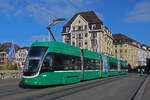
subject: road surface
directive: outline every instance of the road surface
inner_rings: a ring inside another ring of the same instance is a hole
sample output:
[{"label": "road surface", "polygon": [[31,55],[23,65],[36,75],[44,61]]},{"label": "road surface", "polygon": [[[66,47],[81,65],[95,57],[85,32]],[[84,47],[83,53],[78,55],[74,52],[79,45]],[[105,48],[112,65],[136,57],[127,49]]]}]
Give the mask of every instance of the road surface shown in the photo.
[{"label": "road surface", "polygon": [[22,88],[18,85],[20,80],[0,80],[0,100],[150,100],[149,98],[150,96],[150,85],[147,84],[150,83],[150,78],[148,75],[140,76],[138,74],[132,73],[127,74],[129,75],[124,75],[111,77],[103,79],[97,79],[88,81],[84,81],[79,83],[69,85],[51,86],[43,88]]}]

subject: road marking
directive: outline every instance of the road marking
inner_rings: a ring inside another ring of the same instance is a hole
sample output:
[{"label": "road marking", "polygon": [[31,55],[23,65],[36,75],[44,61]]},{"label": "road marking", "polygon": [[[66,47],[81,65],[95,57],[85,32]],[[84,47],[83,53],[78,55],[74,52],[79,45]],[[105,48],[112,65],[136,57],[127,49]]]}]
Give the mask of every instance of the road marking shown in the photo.
[{"label": "road marking", "polygon": [[[138,91],[133,99],[134,100],[142,100],[142,96],[143,98],[145,88],[148,83],[150,76],[147,76],[145,80],[144,78],[144,82]],[[143,77],[144,77],[144,76],[143,75]]]}]

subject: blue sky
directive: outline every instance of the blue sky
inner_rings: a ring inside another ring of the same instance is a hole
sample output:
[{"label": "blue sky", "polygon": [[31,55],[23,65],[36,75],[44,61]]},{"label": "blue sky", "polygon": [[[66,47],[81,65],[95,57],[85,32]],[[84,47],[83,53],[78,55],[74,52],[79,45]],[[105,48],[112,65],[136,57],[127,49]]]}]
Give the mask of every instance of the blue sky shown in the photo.
[{"label": "blue sky", "polygon": [[[109,29],[112,33],[122,33],[134,39],[143,44],[146,44],[150,46],[150,0],[0,0],[0,43],[6,42],[10,42],[12,41],[21,46],[30,46],[32,42],[36,40],[37,39],[41,40],[40,36],[41,37],[45,37],[48,36],[48,30],[47,32],[46,27],[48,24],[48,20],[50,20],[56,18],[63,17],[67,19],[67,22],[76,12],[87,11],[91,10],[95,11],[97,15],[104,23]],[[60,33],[62,29],[63,26],[66,22],[64,22],[57,25],[53,28],[53,31],[55,36],[58,41],[61,41],[61,37]]]}]

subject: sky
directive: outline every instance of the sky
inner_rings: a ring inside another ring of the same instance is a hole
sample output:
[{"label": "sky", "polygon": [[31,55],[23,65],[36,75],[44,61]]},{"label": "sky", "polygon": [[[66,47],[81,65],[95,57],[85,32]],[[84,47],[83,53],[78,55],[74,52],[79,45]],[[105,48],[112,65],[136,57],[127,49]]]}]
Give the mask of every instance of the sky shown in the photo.
[{"label": "sky", "polygon": [[[109,30],[113,33],[122,33],[135,40],[143,44],[149,45],[150,47],[150,0],[0,0],[0,43],[9,42],[13,42],[21,46],[29,46],[31,45],[33,41],[37,40],[41,41],[48,38],[48,31],[46,28],[48,25],[50,20],[58,18],[66,18],[66,21],[58,24],[52,28],[52,30],[57,41],[61,41],[62,38],[61,35],[62,28],[65,23],[67,23],[75,13],[89,11],[94,11],[97,15],[103,22],[105,26],[107,26]],[[44,38],[42,40],[42,37],[46,37]]]}]

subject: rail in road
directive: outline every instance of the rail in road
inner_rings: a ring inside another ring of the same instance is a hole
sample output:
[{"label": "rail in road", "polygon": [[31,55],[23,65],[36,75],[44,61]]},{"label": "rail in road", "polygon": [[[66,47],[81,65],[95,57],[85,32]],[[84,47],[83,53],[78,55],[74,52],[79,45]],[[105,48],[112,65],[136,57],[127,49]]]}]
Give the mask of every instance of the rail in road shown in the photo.
[{"label": "rail in road", "polygon": [[133,74],[127,74],[129,75],[124,75],[106,78],[104,79],[94,79],[96,80],[85,81],[75,84],[60,86],[52,86],[44,88],[29,89],[27,88],[21,88],[18,86],[19,82],[19,80],[3,80],[5,81],[0,80],[0,99],[3,100],[42,100],[40,99],[47,100],[77,100],[75,99],[81,100],[85,99],[90,100],[135,100],[132,98],[136,97],[137,92],[142,85],[141,85],[144,81],[146,77],[146,75],[141,78],[139,75]]}]

